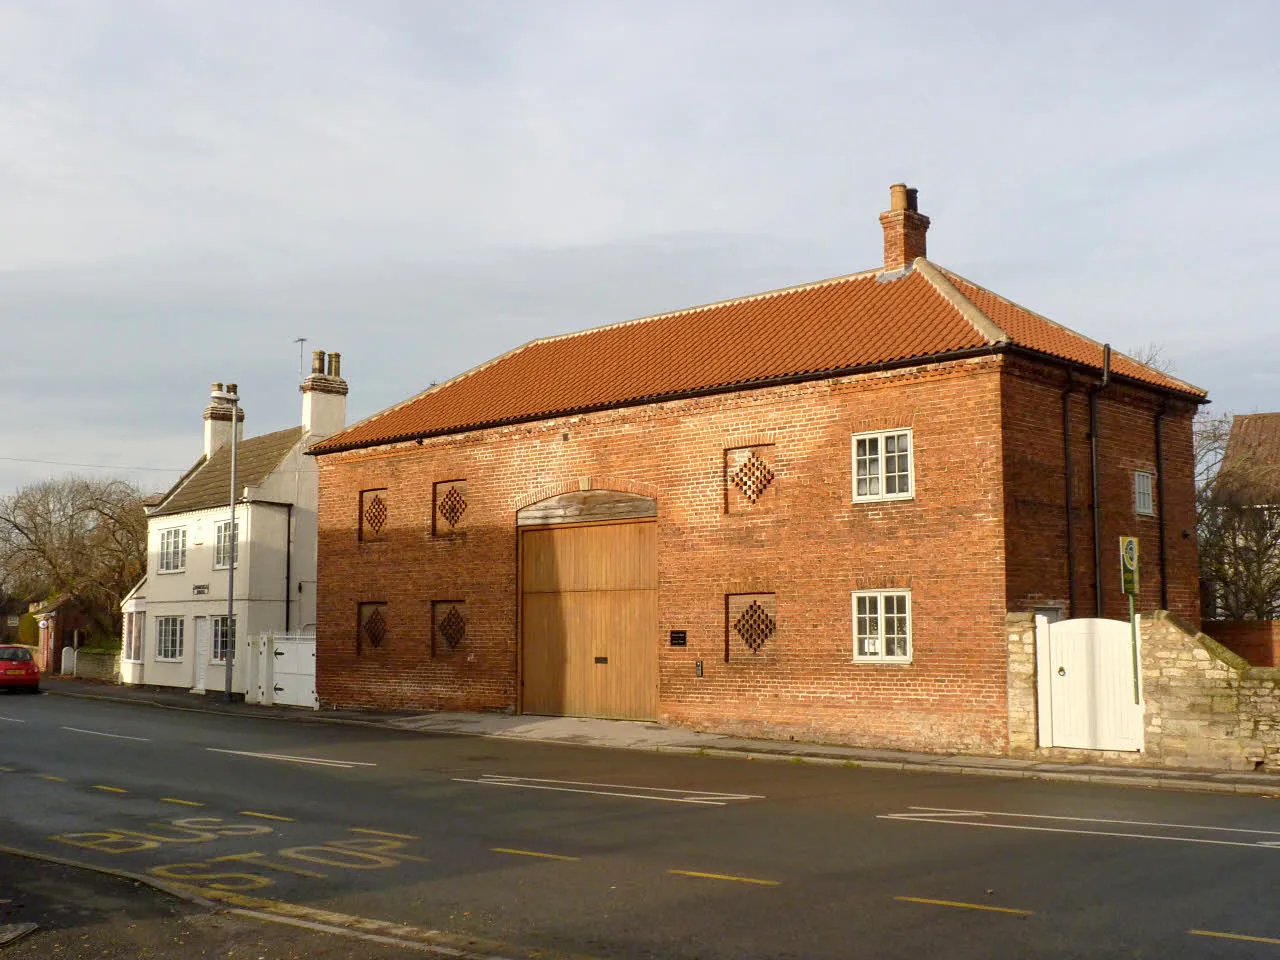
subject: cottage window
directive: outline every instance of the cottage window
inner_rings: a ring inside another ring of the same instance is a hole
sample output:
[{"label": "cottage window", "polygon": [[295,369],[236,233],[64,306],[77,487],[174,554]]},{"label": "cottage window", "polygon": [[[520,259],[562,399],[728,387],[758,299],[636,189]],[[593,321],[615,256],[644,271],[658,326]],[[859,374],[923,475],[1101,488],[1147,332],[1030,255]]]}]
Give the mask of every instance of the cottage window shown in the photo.
[{"label": "cottage window", "polygon": [[911,633],[911,604],[909,591],[877,592],[853,592],[854,650],[855,660],[868,661],[909,662],[912,656]]},{"label": "cottage window", "polygon": [[160,573],[179,572],[185,570],[187,535],[186,529],[179,527],[161,531],[160,538],[159,569]]},{"label": "cottage window", "polygon": [[212,631],[212,661],[217,662],[226,662],[229,641],[235,641],[235,620],[226,616],[211,617]]},{"label": "cottage window", "polygon": [[156,660],[176,661],[183,659],[184,641],[184,617],[156,617]]},{"label": "cottage window", "polygon": [[906,499],[913,497],[914,485],[912,443],[912,430],[891,431],[861,434],[853,436],[853,500],[858,501],[876,501]]},{"label": "cottage window", "polygon": [[142,659],[143,641],[145,626],[145,612],[132,612],[127,615],[124,641],[123,660],[139,663]]},{"label": "cottage window", "polygon": [[1133,477],[1134,507],[1136,514],[1148,516],[1154,516],[1153,479],[1153,473],[1135,470]]},{"label": "cottage window", "polygon": [[232,533],[232,523],[229,519],[218,523],[215,532],[215,545],[214,568],[228,568],[229,562],[238,565],[238,531],[239,523],[235,523],[235,534]]}]

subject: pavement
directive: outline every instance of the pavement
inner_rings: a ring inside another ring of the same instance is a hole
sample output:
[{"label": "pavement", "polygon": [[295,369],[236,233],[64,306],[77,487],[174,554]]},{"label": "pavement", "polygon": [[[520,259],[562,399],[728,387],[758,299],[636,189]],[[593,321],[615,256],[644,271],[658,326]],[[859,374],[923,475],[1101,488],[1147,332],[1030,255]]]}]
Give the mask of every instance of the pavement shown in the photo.
[{"label": "pavement", "polygon": [[217,714],[247,716],[304,723],[357,725],[435,735],[466,736],[612,749],[893,770],[897,771],[1095,783],[1186,791],[1280,796],[1280,774],[1186,769],[1099,762],[1067,762],[957,754],[941,754],[737,737],[664,726],[658,723],[584,718],[524,716],[500,713],[427,713],[338,710],[315,711],[288,707],[272,707],[227,700],[219,693],[196,694],[169,688],[140,687],[74,678],[44,677],[41,689],[55,695],[146,704],[161,708]]}]

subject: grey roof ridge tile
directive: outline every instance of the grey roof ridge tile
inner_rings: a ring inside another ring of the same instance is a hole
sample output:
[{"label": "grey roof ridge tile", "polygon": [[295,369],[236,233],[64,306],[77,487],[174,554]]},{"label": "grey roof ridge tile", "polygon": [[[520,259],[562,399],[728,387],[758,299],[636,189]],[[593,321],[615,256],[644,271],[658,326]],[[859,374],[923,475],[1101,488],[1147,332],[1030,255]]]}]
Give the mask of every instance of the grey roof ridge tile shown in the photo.
[{"label": "grey roof ridge tile", "polygon": [[1002,328],[987,316],[967,297],[957,288],[939,268],[923,257],[918,257],[913,262],[913,268],[921,273],[944,299],[948,300],[987,342],[993,344],[1003,344],[1012,342],[1010,335]]}]

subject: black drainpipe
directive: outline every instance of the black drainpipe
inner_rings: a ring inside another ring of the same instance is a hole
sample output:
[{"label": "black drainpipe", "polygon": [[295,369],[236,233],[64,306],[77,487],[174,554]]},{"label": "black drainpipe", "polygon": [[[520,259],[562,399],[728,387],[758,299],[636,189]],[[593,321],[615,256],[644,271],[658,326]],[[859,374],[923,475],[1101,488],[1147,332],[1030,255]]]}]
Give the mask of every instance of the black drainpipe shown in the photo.
[{"label": "black drainpipe", "polygon": [[1062,394],[1064,457],[1065,500],[1066,516],[1066,554],[1068,573],[1068,603],[1067,618],[1075,617],[1076,596],[1076,576],[1073,493],[1073,468],[1071,434],[1071,396],[1074,384],[1072,371],[1067,369],[1067,385]]},{"label": "black drainpipe", "polygon": [[1103,350],[1103,370],[1100,382],[1091,387],[1089,395],[1090,409],[1090,442],[1092,497],[1091,509],[1093,529],[1095,607],[1095,617],[1104,618],[1104,598],[1101,571],[1102,563],[1100,493],[1098,458],[1098,439],[1097,393],[1109,384],[1111,349],[1109,344],[1105,344]]},{"label": "black drainpipe", "polygon": [[1168,593],[1164,495],[1165,491],[1162,452],[1163,419],[1167,412],[1168,404],[1167,400],[1162,403],[1155,416],[1154,423],[1155,457],[1157,491],[1156,514],[1158,529],[1158,557],[1160,577],[1160,607],[1165,610],[1169,609]]},{"label": "black drainpipe", "polygon": [[291,564],[292,542],[292,503],[286,503],[287,512],[286,519],[286,556],[284,606],[284,629],[286,634],[290,632],[291,618],[290,612],[291,608]]}]

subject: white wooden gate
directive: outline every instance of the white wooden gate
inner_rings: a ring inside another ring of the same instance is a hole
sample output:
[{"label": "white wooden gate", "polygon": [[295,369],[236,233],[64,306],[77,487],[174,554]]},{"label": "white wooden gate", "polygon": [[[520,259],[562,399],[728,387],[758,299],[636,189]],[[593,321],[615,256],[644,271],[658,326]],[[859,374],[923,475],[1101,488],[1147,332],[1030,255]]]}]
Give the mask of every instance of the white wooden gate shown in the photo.
[{"label": "white wooden gate", "polygon": [[289,705],[318,709],[319,705],[315,687],[315,655],[316,641],[314,635],[299,633],[263,634],[250,645],[248,700],[266,705]]},{"label": "white wooden gate", "polygon": [[1036,650],[1040,745],[1101,750],[1141,751],[1144,744],[1144,702],[1134,703],[1134,667],[1130,624],[1123,621],[1089,618],[1066,620],[1051,624],[1045,617],[1036,617]]}]

